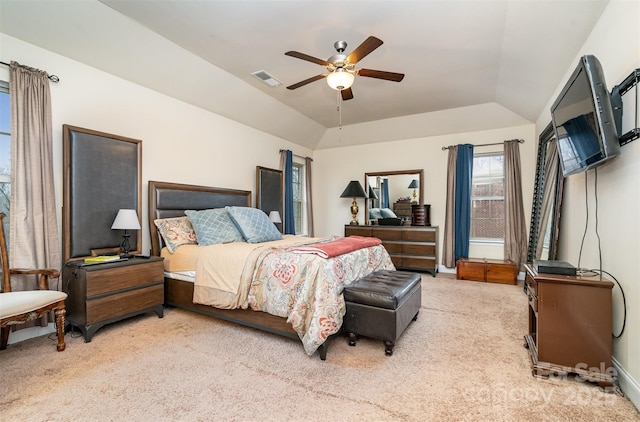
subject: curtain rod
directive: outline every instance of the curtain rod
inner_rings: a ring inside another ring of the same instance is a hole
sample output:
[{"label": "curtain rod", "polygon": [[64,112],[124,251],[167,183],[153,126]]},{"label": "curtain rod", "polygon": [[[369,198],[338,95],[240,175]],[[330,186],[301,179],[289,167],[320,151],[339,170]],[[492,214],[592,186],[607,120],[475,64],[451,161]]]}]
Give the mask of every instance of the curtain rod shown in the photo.
[{"label": "curtain rod", "polygon": [[[500,142],[484,144],[472,145],[475,147],[493,146],[497,145],[501,145],[508,141],[502,141],[504,142]],[[450,149],[455,146],[453,145],[448,145],[450,146],[442,147],[443,152],[444,151]],[[517,139],[518,143],[523,143],[526,142],[522,139]]]},{"label": "curtain rod", "polygon": [[[295,154],[292,151],[292,155],[299,158],[306,159],[311,159],[309,160],[313,161],[313,159],[309,157],[306,157]],[[281,149],[280,148],[279,152],[287,151],[289,150]]]},{"label": "curtain rod", "polygon": [[[51,75],[47,74],[47,78],[53,82],[56,83],[60,81],[59,77],[55,75]],[[7,66],[10,66],[10,64],[2,61],[0,61],[0,64]]]}]

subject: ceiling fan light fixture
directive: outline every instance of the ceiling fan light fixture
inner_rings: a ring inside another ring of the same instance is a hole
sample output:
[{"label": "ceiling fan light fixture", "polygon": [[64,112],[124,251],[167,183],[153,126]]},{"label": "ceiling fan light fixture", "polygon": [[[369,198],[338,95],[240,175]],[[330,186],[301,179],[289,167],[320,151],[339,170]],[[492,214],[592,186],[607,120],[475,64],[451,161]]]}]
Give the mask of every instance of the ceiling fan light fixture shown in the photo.
[{"label": "ceiling fan light fixture", "polygon": [[332,89],[340,91],[351,87],[354,81],[354,73],[349,72],[342,68],[338,68],[333,72],[328,75],[326,79],[328,84]]}]

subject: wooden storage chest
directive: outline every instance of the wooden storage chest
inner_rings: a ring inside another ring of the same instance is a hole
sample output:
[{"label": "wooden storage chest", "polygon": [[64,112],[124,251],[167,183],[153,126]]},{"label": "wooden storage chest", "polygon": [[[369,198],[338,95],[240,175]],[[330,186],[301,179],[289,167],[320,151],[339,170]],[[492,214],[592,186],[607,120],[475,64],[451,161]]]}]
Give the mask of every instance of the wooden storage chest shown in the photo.
[{"label": "wooden storage chest", "polygon": [[513,261],[505,260],[488,259],[480,258],[459,258],[456,264],[456,275],[458,279],[507,284],[516,284],[518,269],[516,265]]}]

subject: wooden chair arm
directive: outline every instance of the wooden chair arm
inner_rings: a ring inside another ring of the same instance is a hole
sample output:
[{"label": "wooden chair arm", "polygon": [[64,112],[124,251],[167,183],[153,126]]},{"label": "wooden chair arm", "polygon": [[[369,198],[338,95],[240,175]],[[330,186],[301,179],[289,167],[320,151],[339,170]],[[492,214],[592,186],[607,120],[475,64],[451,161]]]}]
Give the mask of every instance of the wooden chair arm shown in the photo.
[{"label": "wooden chair arm", "polygon": [[25,275],[39,275],[39,290],[49,290],[49,278],[57,278],[60,276],[60,272],[55,269],[10,269],[8,274]]}]

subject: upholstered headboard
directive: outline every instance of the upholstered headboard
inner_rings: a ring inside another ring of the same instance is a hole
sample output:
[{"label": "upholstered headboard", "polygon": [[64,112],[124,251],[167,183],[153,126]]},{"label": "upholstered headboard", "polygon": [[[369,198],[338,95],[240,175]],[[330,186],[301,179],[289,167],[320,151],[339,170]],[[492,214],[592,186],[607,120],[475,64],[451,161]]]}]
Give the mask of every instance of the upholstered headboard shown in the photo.
[{"label": "upholstered headboard", "polygon": [[[118,250],[123,239],[121,230],[110,230],[119,209],[135,209],[140,219],[141,207],[141,141],[63,124],[63,163],[64,167],[63,210],[63,258],[65,262],[90,256],[97,251]],[[141,237],[136,229],[130,232],[131,253],[139,253],[142,245]]]},{"label": "upholstered headboard", "polygon": [[151,242],[151,255],[159,255],[162,247],[162,240],[154,223],[154,219],[183,216],[185,210],[198,210],[220,208],[227,206],[251,206],[251,191],[172,183],[168,182],[149,181],[149,223]]}]

